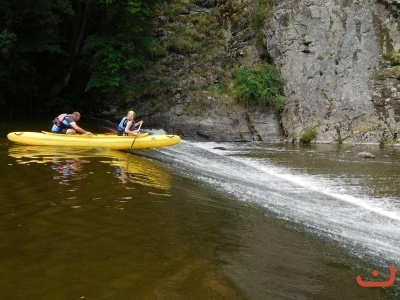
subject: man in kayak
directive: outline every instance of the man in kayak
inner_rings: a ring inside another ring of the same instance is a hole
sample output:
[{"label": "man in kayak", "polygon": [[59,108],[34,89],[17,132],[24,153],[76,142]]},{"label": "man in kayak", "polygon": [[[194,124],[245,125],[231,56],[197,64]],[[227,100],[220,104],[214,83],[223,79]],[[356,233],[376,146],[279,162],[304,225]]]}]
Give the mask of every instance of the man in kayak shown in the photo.
[{"label": "man in kayak", "polygon": [[71,114],[67,114],[65,113],[58,116],[58,117],[54,119],[53,124],[53,128],[52,126],[51,132],[55,133],[66,134],[75,134],[78,132],[88,135],[92,135],[92,133],[86,130],[85,130],[77,125],[76,122],[80,120],[80,113],[78,112],[74,112]]},{"label": "man in kayak", "polygon": [[118,126],[118,134],[119,136],[126,135],[139,135],[139,130],[134,129],[139,125],[143,124],[143,120],[139,121],[140,122],[135,123],[134,119],[136,114],[135,113],[135,112],[131,110],[127,114],[127,116],[122,118]]}]

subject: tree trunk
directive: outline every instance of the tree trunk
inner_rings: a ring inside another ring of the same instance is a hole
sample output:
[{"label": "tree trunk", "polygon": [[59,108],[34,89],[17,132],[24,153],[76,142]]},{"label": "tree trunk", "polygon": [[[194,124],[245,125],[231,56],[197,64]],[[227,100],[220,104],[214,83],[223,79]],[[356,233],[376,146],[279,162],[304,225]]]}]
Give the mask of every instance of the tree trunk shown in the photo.
[{"label": "tree trunk", "polygon": [[53,97],[59,95],[61,91],[69,85],[70,79],[75,66],[78,62],[79,54],[83,40],[86,28],[87,21],[89,12],[89,3],[83,5],[82,1],[78,0],[76,10],[76,14],[72,21],[72,36],[70,40],[70,47],[69,52],[70,60],[70,64],[66,73],[53,87],[50,94]]}]

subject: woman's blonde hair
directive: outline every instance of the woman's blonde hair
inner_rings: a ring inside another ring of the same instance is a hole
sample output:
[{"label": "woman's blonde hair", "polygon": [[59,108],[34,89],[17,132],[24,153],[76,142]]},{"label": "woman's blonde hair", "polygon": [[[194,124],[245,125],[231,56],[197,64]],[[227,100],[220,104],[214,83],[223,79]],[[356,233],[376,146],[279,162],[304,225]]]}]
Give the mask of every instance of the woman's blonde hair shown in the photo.
[{"label": "woman's blonde hair", "polygon": [[129,110],[126,117],[128,119],[126,120],[133,121],[135,116],[135,112],[131,110],[130,112]]}]

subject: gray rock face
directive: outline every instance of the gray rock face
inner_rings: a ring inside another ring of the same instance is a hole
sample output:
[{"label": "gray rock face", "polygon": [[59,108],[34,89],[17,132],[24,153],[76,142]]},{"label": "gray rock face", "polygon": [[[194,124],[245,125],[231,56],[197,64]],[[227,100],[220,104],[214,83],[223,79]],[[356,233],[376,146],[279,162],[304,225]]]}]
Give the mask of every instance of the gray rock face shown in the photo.
[{"label": "gray rock face", "polygon": [[[400,37],[394,13],[389,8],[393,1],[384,1],[360,0],[356,1],[336,0],[295,0],[291,1],[279,1],[274,8],[272,20],[265,27],[264,40],[270,55],[282,73],[286,83],[285,92],[289,99],[289,103],[282,120],[285,132],[289,139],[296,140],[307,125],[317,125],[318,140],[333,141],[339,139],[351,141],[358,140],[378,141],[391,132],[399,130],[394,117],[396,112],[388,106],[384,108],[383,115],[392,117],[383,119],[372,100],[375,93],[376,98],[383,98],[381,85],[377,85],[372,79],[375,71],[380,68],[380,55],[400,49]],[[393,94],[398,93],[398,85],[387,83]],[[376,124],[380,130],[372,128],[372,124]]]},{"label": "gray rock face", "polygon": [[[381,56],[400,49],[399,13],[400,9],[400,0],[300,0],[274,1],[273,8],[265,8],[265,23],[260,36],[253,26],[255,12],[263,10],[256,6],[259,1],[241,0],[197,0],[194,5],[186,5],[183,12],[170,18],[166,13],[159,17],[158,37],[166,52],[159,60],[156,68],[136,79],[143,89],[137,93],[137,105],[133,105],[146,120],[146,127],[163,129],[189,139],[216,141],[274,141],[278,140],[299,141],[301,135],[308,126],[314,126],[318,133],[317,142],[400,142],[400,80],[389,72],[390,66]],[[266,60],[274,64],[280,70],[285,82],[284,93],[289,102],[281,118],[277,119],[270,108],[250,109],[245,107],[225,108],[233,105],[232,95],[227,91],[213,93],[225,81],[224,90],[232,86],[232,68],[240,66],[255,66]],[[207,24],[212,24],[205,35],[212,38],[204,39],[201,48],[214,49],[208,52],[197,50],[180,51],[171,41],[174,26],[195,27],[189,16],[205,18],[207,14],[213,16]]]},{"label": "gray rock face", "polygon": [[157,114],[147,117],[146,124],[164,124],[163,129],[167,132],[178,134],[182,137],[187,139],[204,141],[231,142],[265,141],[274,142],[282,139],[282,133],[280,128],[279,120],[272,114],[256,112],[246,112],[231,114],[227,116],[209,116],[201,118],[182,115],[179,113],[174,113],[173,110],[177,110],[176,106],[172,111]]}]

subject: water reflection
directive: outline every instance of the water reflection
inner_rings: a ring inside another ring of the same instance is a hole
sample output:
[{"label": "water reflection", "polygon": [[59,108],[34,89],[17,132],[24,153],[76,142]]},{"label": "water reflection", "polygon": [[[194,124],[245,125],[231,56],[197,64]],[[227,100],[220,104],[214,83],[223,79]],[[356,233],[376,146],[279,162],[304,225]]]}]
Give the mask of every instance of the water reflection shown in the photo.
[{"label": "water reflection", "polygon": [[100,161],[103,163],[108,164],[114,168],[113,173],[114,177],[118,179],[122,184],[126,185],[126,188],[131,188],[130,183],[156,188],[158,189],[158,192],[152,192],[164,195],[169,197],[170,183],[170,174],[158,167],[153,162],[138,156],[119,151],[111,150],[107,152],[110,159]]},{"label": "water reflection", "polygon": [[80,159],[80,158],[76,157],[69,159],[61,159],[55,156],[51,164],[52,169],[58,173],[52,177],[56,180],[61,184],[70,185],[74,181],[78,181],[83,178],[87,177],[88,174],[83,173],[83,163],[89,163],[90,161]]},{"label": "water reflection", "polygon": [[106,172],[111,173],[126,189],[135,189],[137,185],[145,186],[152,188],[148,193],[165,196],[170,196],[170,174],[163,170],[150,160],[124,152],[114,150],[104,149],[66,148],[61,147],[12,145],[9,149],[8,154],[16,159],[16,163],[29,165],[34,163],[41,164],[50,164],[51,169],[55,171],[53,179],[64,185],[68,185],[75,184],[74,190],[79,189],[79,182],[93,172],[84,167],[90,163],[92,159],[96,159],[96,161],[110,166],[111,169],[107,169]]},{"label": "water reflection", "polygon": [[[209,194],[196,186],[184,184],[178,187],[166,170],[158,166],[159,162],[146,159],[140,156],[104,149],[87,149],[23,146],[14,145],[6,148],[2,158],[7,164],[5,175],[0,182],[0,238],[2,242],[0,249],[0,272],[7,275],[0,280],[2,299],[168,299],[241,299],[239,290],[220,272],[216,263],[215,253],[220,247],[218,242],[225,233],[221,228],[231,228],[236,219],[230,217],[229,210],[218,208],[222,204],[207,205]],[[170,194],[170,185],[174,186],[172,197],[164,197]],[[207,228],[203,234],[199,228]],[[7,191],[3,196],[2,189]]]}]

